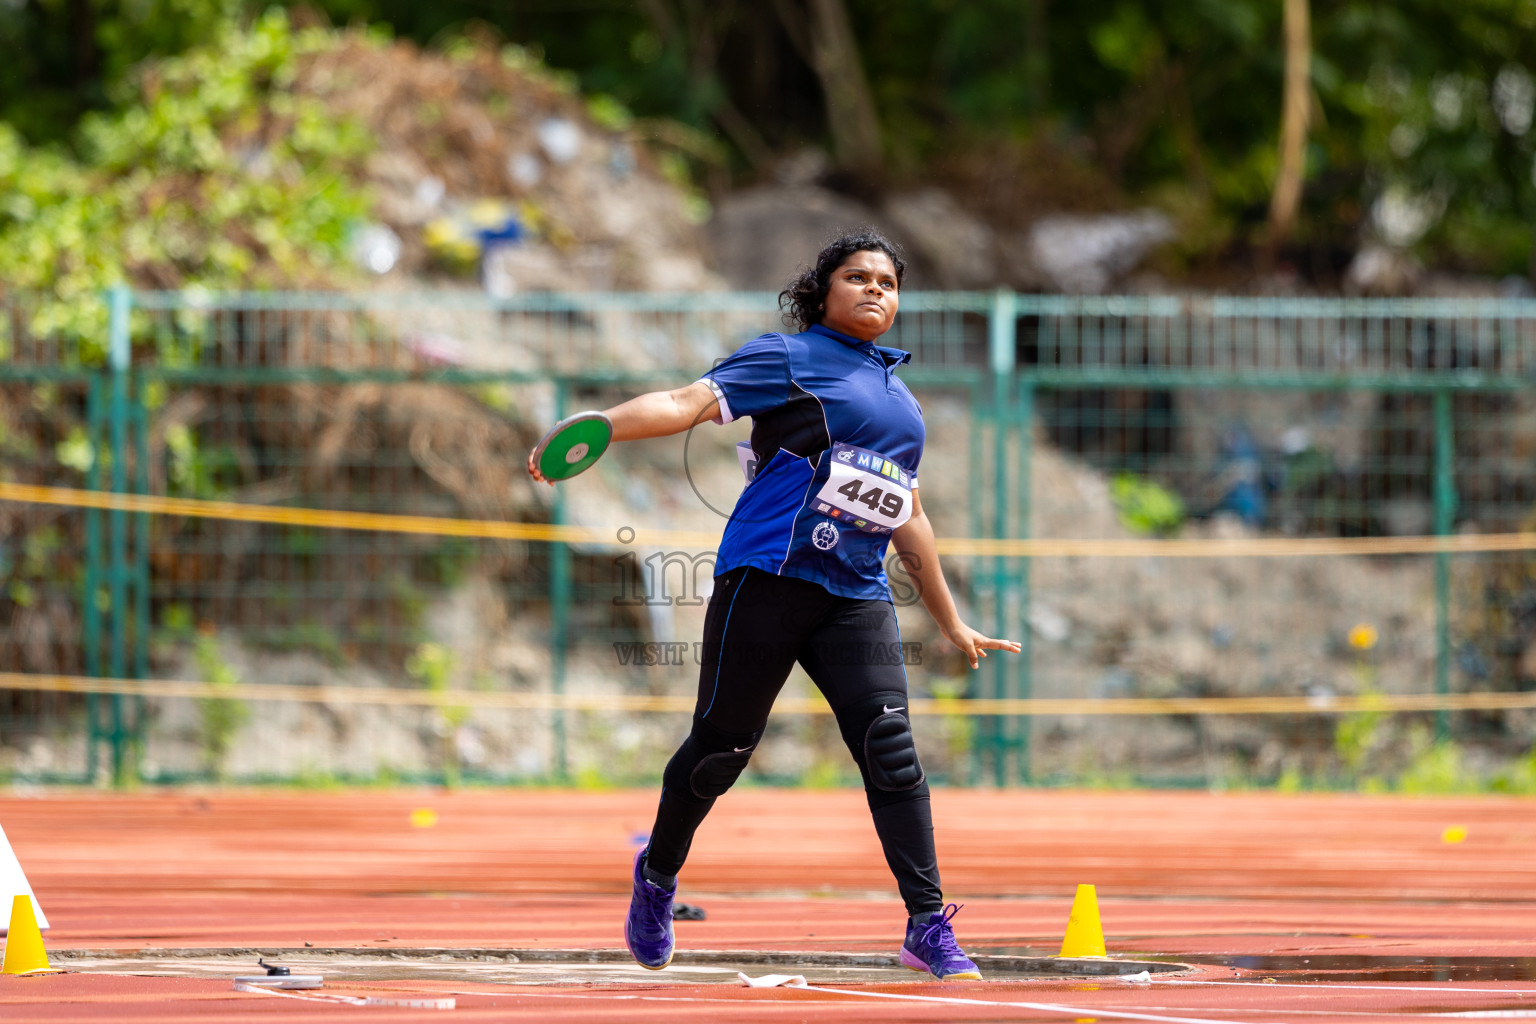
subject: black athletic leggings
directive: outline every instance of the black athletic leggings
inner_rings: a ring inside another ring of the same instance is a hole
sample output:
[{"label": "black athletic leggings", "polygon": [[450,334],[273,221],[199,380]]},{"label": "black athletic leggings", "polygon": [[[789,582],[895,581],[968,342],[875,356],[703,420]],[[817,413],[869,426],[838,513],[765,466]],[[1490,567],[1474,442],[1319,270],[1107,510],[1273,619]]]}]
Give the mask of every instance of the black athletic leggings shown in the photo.
[{"label": "black athletic leggings", "polygon": [[716,800],[739,776],[762,734],[773,703],[794,662],[799,661],[831,705],[844,739],[861,771],[877,834],[909,914],[937,911],[943,906],[933,838],[928,786],[917,761],[906,716],[907,687],[896,615],[890,602],[837,597],[815,583],[743,567],[719,575],[706,615],[698,697],[691,731],[666,768],[661,799],[645,860],[649,868],[664,875],[675,875],[684,864],[694,833]]}]

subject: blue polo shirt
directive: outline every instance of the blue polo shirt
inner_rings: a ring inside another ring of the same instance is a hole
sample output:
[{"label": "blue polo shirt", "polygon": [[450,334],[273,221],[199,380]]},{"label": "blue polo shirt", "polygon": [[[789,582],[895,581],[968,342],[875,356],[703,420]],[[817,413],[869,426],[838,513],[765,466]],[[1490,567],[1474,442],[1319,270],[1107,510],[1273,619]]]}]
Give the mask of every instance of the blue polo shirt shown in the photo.
[{"label": "blue polo shirt", "polygon": [[[868,533],[813,510],[813,498],[830,476],[830,447],[838,441],[879,453],[911,474],[913,489],[924,446],[925,432],[920,405],[893,369],[911,360],[908,352],[875,345],[816,324],[801,334],[768,333],[748,342],[702,377],[719,400],[719,424],[750,416],[754,422],[750,442],[759,467],[738,500],[724,532],[715,569],[717,574],[745,565],[818,583],[833,594],[858,599],[890,600],[890,592],[883,564],[890,535]],[[829,522],[837,532],[837,542],[825,550],[825,527],[819,544],[812,543],[812,530]]]}]

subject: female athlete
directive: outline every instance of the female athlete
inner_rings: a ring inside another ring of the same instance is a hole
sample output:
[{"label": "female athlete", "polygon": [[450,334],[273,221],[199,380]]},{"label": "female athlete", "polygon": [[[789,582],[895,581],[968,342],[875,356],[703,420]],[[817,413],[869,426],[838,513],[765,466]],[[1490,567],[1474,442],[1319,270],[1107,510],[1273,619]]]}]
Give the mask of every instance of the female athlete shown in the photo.
[{"label": "female athlete", "polygon": [[[906,352],[873,344],[894,322],[905,265],[895,245],[877,233],[839,237],[779,297],[800,333],[769,333],[747,343],[696,382],[676,390],[646,394],[605,411],[618,441],[678,434],[707,419],[722,424],[748,415],[754,420],[750,443],[756,467],[723,532],[704,629],[698,697],[690,733],[665,768],[660,803],[648,845],[634,860],[632,901],[625,928],[627,946],[641,966],[661,970],[673,954],[672,900],[694,833],[715,802],[743,772],[764,730],[771,706],[796,660],[825,695],[861,774],[876,830],[909,916],[900,960],[943,981],[981,977],[958,945],[950,921],[959,908],[943,902],[932,830],[929,791],[911,732],[899,630],[882,561],[892,541],[939,628],[975,669],[988,650],[1020,651],[1019,643],[986,637],[962,622],[939,566],[932,527],[921,507],[917,474],[926,436],[920,406],[893,370],[911,358]],[[530,454],[529,473],[544,480]]]}]

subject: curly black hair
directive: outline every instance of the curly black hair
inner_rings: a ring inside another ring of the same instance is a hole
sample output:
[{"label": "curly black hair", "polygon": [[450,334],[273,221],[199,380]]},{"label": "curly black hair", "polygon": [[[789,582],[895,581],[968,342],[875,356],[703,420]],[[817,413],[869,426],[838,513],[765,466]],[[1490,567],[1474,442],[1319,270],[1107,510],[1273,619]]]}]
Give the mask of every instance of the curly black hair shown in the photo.
[{"label": "curly black hair", "polygon": [[779,295],[779,304],[785,324],[804,332],[823,319],[824,311],[821,307],[829,290],[832,275],[852,254],[863,251],[881,252],[890,257],[895,268],[898,290],[904,276],[906,266],[900,247],[874,229],[864,229],[857,232],[843,234],[826,246],[817,257],[814,267],[806,269],[795,277]]}]

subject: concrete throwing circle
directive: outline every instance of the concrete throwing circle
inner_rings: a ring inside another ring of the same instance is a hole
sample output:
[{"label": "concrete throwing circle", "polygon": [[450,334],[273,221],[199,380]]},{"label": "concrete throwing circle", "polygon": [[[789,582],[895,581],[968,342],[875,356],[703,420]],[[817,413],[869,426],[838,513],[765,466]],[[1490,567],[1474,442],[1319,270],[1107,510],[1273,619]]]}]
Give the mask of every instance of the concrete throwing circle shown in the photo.
[{"label": "concrete throwing circle", "polygon": [[[695,984],[734,979],[738,972],[754,976],[787,972],[805,976],[813,985],[863,982],[912,983],[920,977],[900,964],[897,954],[806,951],[680,950],[671,965],[660,972],[643,969],[622,949],[369,948],[260,948],[206,949],[64,950],[50,953],[55,965],[83,973],[192,977],[233,977],[252,974],[258,957],[301,973],[338,981],[407,981],[456,977],[482,983],[550,985],[656,983]],[[1124,976],[1146,971],[1175,974],[1189,970],[1182,964],[1119,960],[1074,960],[1050,957],[980,956],[974,958],[990,980]]]}]

